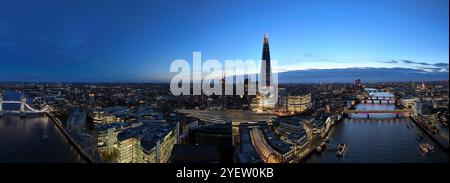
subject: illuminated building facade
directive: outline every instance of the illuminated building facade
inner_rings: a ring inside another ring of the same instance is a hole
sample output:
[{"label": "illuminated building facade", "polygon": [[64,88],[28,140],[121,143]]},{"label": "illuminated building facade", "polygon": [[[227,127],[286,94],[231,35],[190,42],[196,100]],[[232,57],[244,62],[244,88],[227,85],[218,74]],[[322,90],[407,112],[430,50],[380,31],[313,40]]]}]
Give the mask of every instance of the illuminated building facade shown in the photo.
[{"label": "illuminated building facade", "polygon": [[115,122],[117,123],[105,124],[100,124],[96,126],[97,140],[97,147],[99,152],[102,159],[106,159],[112,154],[113,154],[118,145],[117,136],[119,133],[126,129],[138,127],[138,126],[142,125],[142,123],[120,122]]},{"label": "illuminated building facade", "polygon": [[275,110],[278,100],[277,101],[278,92],[277,88],[274,88],[273,80],[272,76],[271,63],[270,53],[268,40],[268,36],[267,32],[264,36],[264,41],[262,54],[261,67],[259,84],[258,85],[259,89],[258,96],[254,99],[252,103],[253,103],[252,107],[255,111],[260,112],[271,112]]},{"label": "illuminated building facade", "polygon": [[174,145],[178,143],[178,131],[179,127],[177,122],[177,124],[162,123],[164,124],[146,124],[140,127],[136,128],[128,129],[122,132],[117,136],[118,142],[118,154],[117,161],[120,163],[167,163],[169,160]]},{"label": "illuminated building facade", "polygon": [[311,98],[311,94],[307,94],[309,95],[297,96],[288,96],[287,99],[287,107],[288,111],[293,112],[302,112],[310,108],[311,108],[312,104]]},{"label": "illuminated building facade", "polygon": [[270,147],[270,146],[265,139],[264,135],[259,128],[252,128],[250,131],[250,135],[252,143],[258,153],[262,159],[265,163],[278,163],[282,162],[282,160],[281,155]]}]

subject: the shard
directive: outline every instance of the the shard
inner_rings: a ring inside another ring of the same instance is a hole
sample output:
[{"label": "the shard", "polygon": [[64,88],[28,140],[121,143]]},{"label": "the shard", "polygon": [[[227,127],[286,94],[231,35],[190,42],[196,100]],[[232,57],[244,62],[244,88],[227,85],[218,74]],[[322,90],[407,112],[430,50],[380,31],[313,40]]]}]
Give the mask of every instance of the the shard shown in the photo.
[{"label": "the shard", "polygon": [[264,42],[262,55],[261,72],[260,71],[261,77],[261,86],[267,86],[267,87],[271,86],[272,79],[271,64],[270,54],[269,50],[268,35],[269,34],[265,33],[264,38]]}]

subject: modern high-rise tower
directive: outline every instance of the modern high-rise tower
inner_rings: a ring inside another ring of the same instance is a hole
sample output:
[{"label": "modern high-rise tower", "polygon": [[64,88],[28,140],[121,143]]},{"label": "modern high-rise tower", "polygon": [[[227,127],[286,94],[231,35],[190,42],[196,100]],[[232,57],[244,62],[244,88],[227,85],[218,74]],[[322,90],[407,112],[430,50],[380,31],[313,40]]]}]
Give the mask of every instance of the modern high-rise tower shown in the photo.
[{"label": "modern high-rise tower", "polygon": [[277,92],[277,86],[273,82],[271,66],[270,52],[269,50],[268,35],[269,34],[265,33],[264,38],[264,42],[261,63],[261,70],[259,75],[258,88],[258,92],[257,103],[259,103],[257,111],[261,111],[272,110],[274,109],[278,101],[277,100],[278,93]]},{"label": "modern high-rise tower", "polygon": [[265,32],[264,38],[264,42],[262,56],[261,70],[260,75],[261,73],[261,85],[259,86],[264,86],[268,87],[271,86],[272,80],[271,62],[269,48],[268,38],[268,34],[266,33]]}]

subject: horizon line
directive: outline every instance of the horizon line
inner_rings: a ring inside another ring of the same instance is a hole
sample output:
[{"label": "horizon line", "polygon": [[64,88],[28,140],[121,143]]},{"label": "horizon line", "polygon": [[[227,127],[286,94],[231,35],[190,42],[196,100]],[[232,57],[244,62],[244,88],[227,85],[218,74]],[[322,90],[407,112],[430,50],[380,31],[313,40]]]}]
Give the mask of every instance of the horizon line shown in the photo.
[{"label": "horizon line", "polygon": [[[0,84],[13,83],[18,84],[16,83],[35,84],[170,84],[170,82],[158,82],[136,81],[126,81],[128,82],[120,81],[113,82],[101,81],[0,81]],[[363,83],[397,83],[418,82],[447,82],[450,80],[446,79],[448,80],[421,80],[399,81],[367,81],[365,82],[362,80]],[[351,81],[345,82],[341,82],[337,81],[333,82],[279,82],[279,84],[346,84],[353,83],[356,79]],[[191,85],[194,82],[190,82]]]}]

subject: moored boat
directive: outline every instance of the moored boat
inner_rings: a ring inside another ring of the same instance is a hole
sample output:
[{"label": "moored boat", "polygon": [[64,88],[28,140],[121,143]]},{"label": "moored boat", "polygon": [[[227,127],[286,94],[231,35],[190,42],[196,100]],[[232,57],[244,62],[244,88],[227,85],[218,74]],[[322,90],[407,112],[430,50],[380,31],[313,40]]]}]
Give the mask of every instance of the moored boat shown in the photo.
[{"label": "moored boat", "polygon": [[328,136],[325,138],[325,142],[328,143],[330,142],[330,140]]},{"label": "moored boat", "polygon": [[339,144],[336,155],[340,157],[341,157],[345,154],[347,146],[348,145],[344,143],[340,143],[342,144]]},{"label": "moored boat", "polygon": [[429,155],[430,151],[428,147],[428,143],[421,143],[419,146],[421,151],[426,155]]}]

